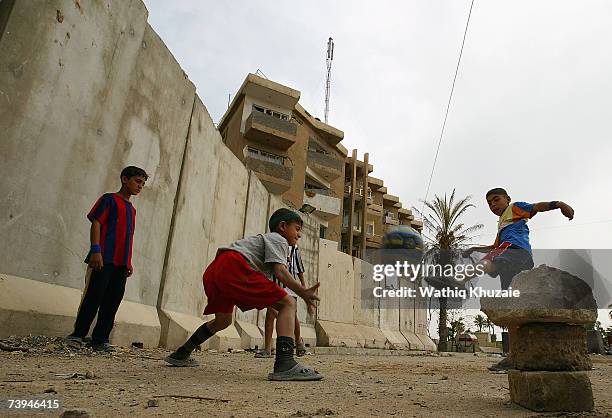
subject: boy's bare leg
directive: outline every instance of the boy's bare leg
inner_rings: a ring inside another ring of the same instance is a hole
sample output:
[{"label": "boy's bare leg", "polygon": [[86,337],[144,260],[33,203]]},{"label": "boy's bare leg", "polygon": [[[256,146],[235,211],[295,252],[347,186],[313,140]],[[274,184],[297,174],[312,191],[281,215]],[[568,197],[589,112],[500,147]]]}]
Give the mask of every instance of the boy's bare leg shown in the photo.
[{"label": "boy's bare leg", "polygon": [[300,344],[301,339],[301,335],[300,324],[297,314],[297,312],[295,316],[294,326],[294,330],[295,340],[296,344]]},{"label": "boy's bare leg", "polygon": [[267,308],[265,321],[264,332],[264,350],[269,354],[271,354],[272,348],[272,338],[274,326],[274,322],[277,316],[277,311],[272,308]]},{"label": "boy's bare leg", "polygon": [[165,359],[168,363],[179,366],[190,365],[188,360],[192,351],[215,334],[231,325],[232,321],[232,313],[216,313],[215,318],[199,327],[185,343],[169,356]]},{"label": "boy's bare leg", "polygon": [[272,307],[278,311],[276,322],[277,339],[276,342],[276,351],[274,368],[274,372],[280,372],[289,370],[298,364],[293,357],[293,353],[295,346],[293,338],[295,330],[295,320],[296,302],[293,297],[287,295]]},{"label": "boy's bare leg", "polygon": [[294,333],[296,302],[294,298],[288,295],[272,306],[278,312],[276,322],[276,326],[277,336],[292,337]]}]

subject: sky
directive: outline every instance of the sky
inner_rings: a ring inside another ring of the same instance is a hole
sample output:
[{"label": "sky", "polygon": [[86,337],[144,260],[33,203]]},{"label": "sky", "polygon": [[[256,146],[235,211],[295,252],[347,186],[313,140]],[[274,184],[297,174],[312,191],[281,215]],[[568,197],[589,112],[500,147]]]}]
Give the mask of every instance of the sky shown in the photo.
[{"label": "sky", "polygon": [[[467,226],[478,223],[486,225],[475,239],[478,244],[491,244],[495,238],[497,218],[488,210],[484,195],[492,187],[504,187],[514,200],[531,202],[561,200],[575,208],[575,218],[570,223],[557,211],[540,214],[530,221],[533,249],[564,248],[612,249],[612,188],[609,167],[612,162],[612,49],[612,2],[601,0],[478,1],[474,3],[458,76],[428,198],[455,191],[458,197],[470,195],[475,206],[463,219]],[[344,147],[358,150],[360,159],[366,151],[374,168],[373,176],[383,179],[390,193],[399,196],[404,207],[421,209],[433,165],[471,0],[423,1],[259,1],[145,0],[151,23],[191,79],[214,121],[218,122],[247,74],[259,71],[272,80],[301,91],[300,103],[312,114],[324,119],[327,38],[334,37],[335,47],[332,70],[329,124],[345,132]]]}]

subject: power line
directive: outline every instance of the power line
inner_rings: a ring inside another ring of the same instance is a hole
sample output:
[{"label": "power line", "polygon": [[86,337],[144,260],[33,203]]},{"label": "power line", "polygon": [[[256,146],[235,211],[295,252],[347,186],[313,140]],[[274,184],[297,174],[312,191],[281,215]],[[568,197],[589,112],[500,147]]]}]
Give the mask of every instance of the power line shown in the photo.
[{"label": "power line", "polygon": [[455,86],[464,47],[474,2],[474,0],[472,0],[469,11],[463,38],[459,55],[455,72],[449,97],[442,127],[432,168],[426,191],[426,192],[421,213],[421,217],[424,218],[424,211],[425,203],[427,200],[439,152],[444,133],[447,120]]}]

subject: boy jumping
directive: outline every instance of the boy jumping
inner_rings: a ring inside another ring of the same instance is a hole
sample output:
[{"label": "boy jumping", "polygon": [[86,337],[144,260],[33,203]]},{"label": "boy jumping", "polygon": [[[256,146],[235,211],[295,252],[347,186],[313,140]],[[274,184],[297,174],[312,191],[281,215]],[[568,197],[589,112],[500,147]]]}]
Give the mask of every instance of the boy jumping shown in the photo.
[{"label": "boy jumping", "polygon": [[275,277],[304,300],[311,312],[315,306],[315,301],[319,300],[316,294],[319,284],[307,289],[295,281],[287,269],[289,246],[295,246],[300,236],[302,221],[298,213],[282,208],[273,213],[269,221],[270,233],[252,236],[235,242],[228,247],[219,248],[216,257],[206,270],[203,277],[204,288],[208,301],[204,314],[215,314],[215,318],[199,327],[185,343],[164,360],[174,366],[196,366],[197,364],[190,356],[192,351],[215,334],[231,325],[234,306],[238,306],[243,311],[271,307],[278,311],[276,327],[277,334],[275,362],[273,372],[268,375],[268,380],[320,380],[324,376],[313,369],[302,366],[294,360],[293,353],[295,347],[293,337],[296,306],[296,301],[271,279]]},{"label": "boy jumping", "polygon": [[[559,201],[543,202],[533,204],[522,202],[511,202],[511,198],[503,188],[495,188],[487,192],[486,197],[489,208],[495,215],[499,216],[497,237],[494,244],[490,246],[476,247],[471,248],[463,254],[467,256],[475,251],[480,252],[488,252],[488,254],[480,260],[484,272],[493,277],[500,275],[501,289],[508,289],[515,275],[523,271],[534,267],[531,248],[529,241],[529,229],[526,222],[538,213],[558,209],[571,221],[574,215],[574,210],[567,204]],[[509,353],[507,357],[489,369],[493,371],[504,370],[513,367],[513,362]]]},{"label": "boy jumping", "polygon": [[95,351],[116,351],[109,343],[109,337],[114,324],[114,319],[123,297],[127,279],[133,272],[131,260],[136,211],[129,198],[140,193],[148,177],[147,173],[141,168],[129,166],[122,170],[120,177],[122,186],[117,193],[106,193],[99,198],[87,216],[91,223],[90,234],[91,247],[85,261],[89,265],[85,288],[76,318],[73,333],[67,337],[68,344],[76,348],[83,346],[93,320],[97,313],[98,318],[92,334],[91,346]]}]

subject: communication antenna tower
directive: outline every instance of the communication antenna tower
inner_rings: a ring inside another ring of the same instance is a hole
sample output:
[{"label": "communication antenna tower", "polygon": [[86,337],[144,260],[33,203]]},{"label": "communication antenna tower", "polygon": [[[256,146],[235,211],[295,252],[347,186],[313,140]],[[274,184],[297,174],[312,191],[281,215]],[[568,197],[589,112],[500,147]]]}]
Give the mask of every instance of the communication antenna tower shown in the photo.
[{"label": "communication antenna tower", "polygon": [[327,49],[327,55],[326,59],[327,71],[326,87],[325,102],[325,106],[324,119],[326,124],[328,123],[329,105],[330,87],[331,81],[330,79],[332,62],[333,60],[334,46],[334,42],[331,36],[328,40]]}]

